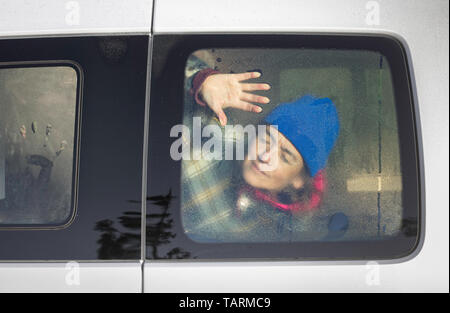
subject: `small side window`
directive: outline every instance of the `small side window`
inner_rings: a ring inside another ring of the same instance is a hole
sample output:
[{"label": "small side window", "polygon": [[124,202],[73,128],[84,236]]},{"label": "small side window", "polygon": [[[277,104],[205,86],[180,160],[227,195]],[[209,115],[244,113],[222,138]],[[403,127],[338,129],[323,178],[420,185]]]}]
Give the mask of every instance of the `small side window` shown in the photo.
[{"label": "small side window", "polygon": [[48,62],[31,64],[26,63],[10,64],[0,64],[0,228],[35,227],[60,227],[65,225],[73,218],[76,180],[78,115],[80,94],[80,69],[73,64],[66,62]]}]

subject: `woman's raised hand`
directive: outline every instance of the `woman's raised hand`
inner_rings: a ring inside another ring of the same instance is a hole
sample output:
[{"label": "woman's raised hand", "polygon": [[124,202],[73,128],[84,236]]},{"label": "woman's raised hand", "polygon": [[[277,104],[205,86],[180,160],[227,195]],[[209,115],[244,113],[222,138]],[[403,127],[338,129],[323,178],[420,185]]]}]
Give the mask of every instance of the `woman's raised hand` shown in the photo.
[{"label": "woman's raised hand", "polygon": [[227,117],[222,109],[230,107],[246,111],[258,113],[262,112],[262,108],[252,103],[262,104],[266,104],[270,102],[269,98],[253,94],[252,91],[266,90],[270,90],[270,85],[265,83],[246,83],[243,81],[258,78],[262,75],[258,72],[247,72],[249,73],[229,74],[216,74],[208,76],[200,87],[199,91],[199,95],[204,102],[214,111],[223,126],[227,124]]}]

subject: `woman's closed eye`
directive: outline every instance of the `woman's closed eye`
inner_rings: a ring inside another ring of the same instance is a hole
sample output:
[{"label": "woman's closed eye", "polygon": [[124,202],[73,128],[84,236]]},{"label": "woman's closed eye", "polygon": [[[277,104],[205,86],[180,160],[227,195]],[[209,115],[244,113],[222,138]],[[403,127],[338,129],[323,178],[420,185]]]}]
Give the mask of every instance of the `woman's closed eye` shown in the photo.
[{"label": "woman's closed eye", "polygon": [[296,160],[294,159],[296,159],[292,152],[290,151],[289,150],[289,149],[282,147],[281,150],[282,151],[281,155],[281,159],[286,163],[290,165],[294,164]]},{"label": "woman's closed eye", "polygon": [[290,165],[291,163],[288,159],[284,153],[282,153],[281,158],[283,162],[288,164]]}]

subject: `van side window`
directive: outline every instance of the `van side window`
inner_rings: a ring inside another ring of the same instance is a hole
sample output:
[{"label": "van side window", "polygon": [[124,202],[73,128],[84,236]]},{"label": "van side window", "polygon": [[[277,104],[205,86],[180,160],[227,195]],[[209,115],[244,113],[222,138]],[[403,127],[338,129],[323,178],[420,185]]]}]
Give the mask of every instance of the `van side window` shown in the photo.
[{"label": "van side window", "polygon": [[[185,74],[184,123],[188,131],[183,135],[182,158],[182,216],[186,233],[191,239],[201,242],[281,242],[382,239],[394,236],[400,231],[402,219],[402,181],[397,118],[390,66],[383,54],[371,51],[312,49],[210,49],[197,51],[188,57]],[[268,135],[269,127],[280,141],[268,150],[256,148],[267,144],[272,135]],[[221,122],[226,117],[227,125]]]},{"label": "van side window", "polygon": [[9,227],[21,227],[62,226],[72,218],[74,207],[75,169],[76,163],[77,129],[79,86],[79,71],[71,64],[38,64],[0,64],[0,228]]},{"label": "van side window", "polygon": [[351,260],[396,259],[410,255],[420,244],[422,210],[420,185],[421,181],[414,109],[407,58],[402,44],[394,38],[386,36],[294,35],[161,35],[153,37],[152,78],[150,113],[147,221],[147,257],[151,259],[177,258],[210,260],[215,259],[347,259]]}]

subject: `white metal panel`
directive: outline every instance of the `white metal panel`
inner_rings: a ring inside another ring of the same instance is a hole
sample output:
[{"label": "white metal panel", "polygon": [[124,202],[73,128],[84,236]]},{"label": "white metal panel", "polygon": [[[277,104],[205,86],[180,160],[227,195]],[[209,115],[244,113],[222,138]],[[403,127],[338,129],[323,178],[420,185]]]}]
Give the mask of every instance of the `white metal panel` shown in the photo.
[{"label": "white metal panel", "polygon": [[446,7],[448,17],[448,0],[440,0],[429,1],[421,0],[411,0],[407,2],[400,0],[348,0],[344,1],[326,0],[248,0],[244,1],[236,0],[223,0],[219,1],[203,0],[155,0],[155,9],[153,31],[157,33],[214,32],[279,32],[332,31],[373,31],[384,30],[412,34],[410,27],[415,22],[415,28],[421,28],[436,15],[445,16]]},{"label": "white metal panel", "polygon": [[283,293],[296,292],[300,293],[317,292],[442,292],[449,288],[444,279],[437,279],[442,269],[433,268],[427,265],[427,260],[423,257],[421,261],[379,266],[371,263],[365,265],[339,265],[328,263],[323,264],[310,262],[303,263],[295,262],[233,263],[154,263],[145,265],[144,291],[148,293],[186,292],[199,293],[213,292],[232,293],[256,292]]},{"label": "white metal panel", "polygon": [[[425,243],[419,255],[408,262],[397,264],[382,264],[379,269],[379,285],[373,277],[377,272],[376,267],[363,265],[331,265],[296,262],[292,263],[156,263],[145,265],[145,292],[183,291],[188,292],[218,291],[229,292],[250,291],[254,292],[367,291],[434,291],[449,292],[449,203],[448,195],[449,175],[448,122],[449,110],[448,76],[449,4],[447,0],[423,1],[382,0],[378,1],[352,0],[344,1],[322,0],[317,1],[299,0],[272,1],[268,0],[222,1],[195,0],[191,1],[156,0],[154,27],[155,33],[192,32],[343,32],[388,33],[400,38],[409,46],[417,90],[425,164],[426,200],[426,226]],[[379,8],[379,25],[374,17],[374,9]]]},{"label": "white metal panel", "polygon": [[102,0],[0,0],[0,37],[34,36],[78,34],[121,33],[149,33],[151,29],[152,10],[153,0],[110,0],[106,1]]},{"label": "white metal panel", "polygon": [[44,292],[48,293],[61,292],[122,292],[137,293],[141,292],[142,278],[141,262],[135,262],[133,263],[56,263],[0,264],[0,293],[8,292]]}]

